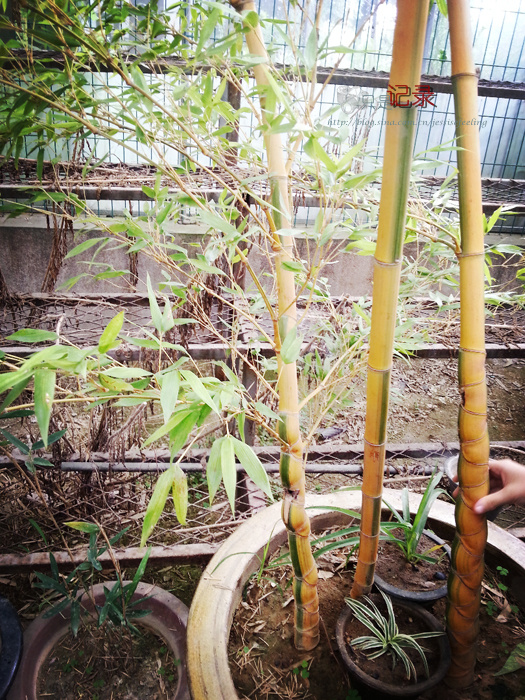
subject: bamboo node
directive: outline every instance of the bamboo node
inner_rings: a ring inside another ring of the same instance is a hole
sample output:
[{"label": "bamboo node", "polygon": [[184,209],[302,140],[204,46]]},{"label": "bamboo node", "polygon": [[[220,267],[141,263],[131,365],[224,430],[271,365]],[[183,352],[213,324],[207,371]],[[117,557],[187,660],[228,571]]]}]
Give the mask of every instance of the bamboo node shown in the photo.
[{"label": "bamboo node", "polygon": [[367,366],[368,371],[370,371],[379,374],[387,374],[391,371],[392,367],[391,366],[385,369],[379,369],[375,368],[369,364]]},{"label": "bamboo node", "polygon": [[401,264],[401,260],[396,260],[393,262],[388,262],[382,261],[374,257],[374,260],[377,265],[384,267],[392,268],[399,267]]},{"label": "bamboo node", "polygon": [[476,78],[477,81],[479,76],[475,73],[469,72],[462,72],[452,75],[451,78],[452,81],[458,78],[465,77],[472,77]]},{"label": "bamboo node", "polygon": [[474,252],[468,253],[460,252],[456,254],[458,259],[461,260],[462,258],[466,258],[483,256],[486,254],[482,251],[483,252]]},{"label": "bamboo node", "polygon": [[385,446],[386,445],[386,441],[385,441],[381,443],[375,443],[368,441],[365,437],[364,439],[364,443],[369,446],[371,447],[380,448]]}]

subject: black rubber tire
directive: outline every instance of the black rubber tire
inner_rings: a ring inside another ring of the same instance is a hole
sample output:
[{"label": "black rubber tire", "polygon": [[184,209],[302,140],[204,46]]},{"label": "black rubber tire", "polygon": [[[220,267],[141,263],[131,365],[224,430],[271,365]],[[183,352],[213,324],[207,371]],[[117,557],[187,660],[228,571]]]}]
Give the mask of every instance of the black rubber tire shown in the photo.
[{"label": "black rubber tire", "polygon": [[23,635],[22,630],[17,612],[8,600],[0,597],[0,635],[1,641],[0,664],[0,700],[4,699],[15,677],[23,650]]}]

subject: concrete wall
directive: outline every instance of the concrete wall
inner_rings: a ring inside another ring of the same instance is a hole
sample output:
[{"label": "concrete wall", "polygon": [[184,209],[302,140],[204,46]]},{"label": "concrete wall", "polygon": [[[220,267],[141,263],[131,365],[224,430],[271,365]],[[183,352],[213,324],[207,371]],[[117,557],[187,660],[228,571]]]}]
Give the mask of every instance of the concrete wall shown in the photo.
[{"label": "concrete wall", "polygon": [[[40,293],[52,247],[53,231],[48,229],[45,215],[24,215],[16,218],[0,221],[0,267],[10,291],[18,293]],[[321,274],[329,279],[332,295],[365,295],[370,293],[373,264],[371,258],[340,251],[335,256],[337,263],[326,266]],[[99,265],[89,271],[89,264],[96,249],[96,245],[78,256],[64,261],[57,283],[57,288],[72,277],[89,272],[93,274],[104,270],[107,263],[118,269],[129,270],[129,257],[123,250],[109,244],[95,260]],[[113,279],[96,281],[87,277],[82,278],[68,293],[78,295],[88,293],[112,293],[133,291],[130,274]],[[185,248],[191,257],[201,251],[201,245],[206,233],[202,226],[189,224],[185,225],[174,225],[168,232],[174,236],[173,242]],[[135,291],[145,291],[147,272],[155,283],[164,279],[159,265],[144,254],[138,253],[138,283]],[[255,247],[249,257],[251,265],[267,290],[273,288],[274,278],[270,264],[264,255]],[[89,237],[81,234],[82,227],[79,223],[75,228],[75,236],[68,234],[68,250]],[[308,259],[306,239],[297,239],[297,254],[304,259]],[[246,281],[247,291],[256,289],[247,274]],[[92,232],[90,237],[104,236],[102,232]]]},{"label": "concrete wall", "polygon": [[[40,293],[52,246],[53,232],[48,229],[46,217],[39,215],[26,215],[0,221],[0,267],[10,291],[20,293]],[[373,261],[371,257],[343,252],[344,240],[330,265],[324,267],[321,275],[328,279],[332,296],[347,295],[355,296],[370,295],[372,288]],[[133,291],[130,274],[115,279],[95,281],[87,276],[83,278],[68,292],[74,295],[89,293],[113,293]],[[182,246],[192,255],[201,251],[201,245],[206,232],[202,226],[191,224],[174,224],[169,232],[174,236],[174,242]],[[498,282],[507,284],[507,290],[520,288],[520,284],[515,281],[516,267],[524,267],[525,263],[519,265],[519,255],[502,257],[494,256],[493,275]],[[57,288],[70,278],[90,271],[88,265],[97,246],[76,257],[64,261],[57,283]],[[100,264],[91,273],[103,271],[107,263],[118,269],[129,270],[129,256],[122,250],[110,244],[95,261]],[[135,291],[144,291],[147,272],[155,283],[164,279],[159,265],[140,252],[138,258],[138,283]],[[269,261],[255,246],[249,258],[253,268],[267,290],[272,288],[274,278]],[[509,243],[525,247],[525,237],[494,234],[487,237],[487,243]],[[68,234],[68,250],[87,238],[81,232],[83,227],[80,223],[75,226],[75,236]],[[304,260],[308,259],[308,243],[305,239],[296,238],[297,255]],[[247,274],[246,281],[247,292],[255,289]],[[405,249],[409,256],[412,252],[413,244]],[[90,233],[91,237],[105,235],[102,233]]]}]

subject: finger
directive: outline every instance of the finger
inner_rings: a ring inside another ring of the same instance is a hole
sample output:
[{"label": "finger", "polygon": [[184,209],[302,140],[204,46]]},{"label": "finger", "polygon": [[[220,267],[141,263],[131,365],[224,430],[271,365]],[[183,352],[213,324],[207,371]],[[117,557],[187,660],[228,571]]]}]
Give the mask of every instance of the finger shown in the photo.
[{"label": "finger", "polygon": [[509,498],[508,494],[506,493],[506,489],[500,489],[500,490],[479,499],[474,505],[473,509],[475,513],[482,514],[495,509],[508,502]]}]

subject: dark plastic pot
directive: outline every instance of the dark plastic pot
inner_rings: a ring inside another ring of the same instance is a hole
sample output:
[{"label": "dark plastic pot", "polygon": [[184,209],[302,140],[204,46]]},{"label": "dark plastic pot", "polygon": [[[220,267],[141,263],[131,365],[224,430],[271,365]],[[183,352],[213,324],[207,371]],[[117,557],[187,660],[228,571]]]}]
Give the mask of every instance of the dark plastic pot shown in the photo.
[{"label": "dark plastic pot", "polygon": [[[385,593],[398,600],[409,601],[423,605],[431,603],[447,595],[447,586],[446,581],[443,586],[429,590],[425,590],[417,591],[400,588],[386,581],[375,573],[374,578],[374,582],[377,587]],[[424,529],[423,533],[437,544],[441,544],[449,559],[451,555],[451,549],[444,541],[432,532]],[[399,550],[400,556],[402,556],[401,550]],[[396,547],[392,542],[391,546]]]},{"label": "dark plastic pot", "polygon": [[[188,609],[178,598],[158,587],[140,582],[134,595],[133,600],[149,596],[147,600],[137,606],[138,609],[149,609],[152,613],[140,619],[140,625],[162,637],[175,657],[180,659],[178,683],[176,691],[170,700],[190,700],[186,671],[186,632]],[[42,614],[31,623],[24,634],[24,651],[16,679],[8,695],[6,700],[37,700],[37,684],[39,671],[52,649],[69,630],[71,608],[67,607],[63,612],[45,620]],[[105,599],[104,586],[111,588],[112,583],[98,584],[90,590],[97,605],[103,605]],[[94,611],[91,602],[86,595],[83,601],[88,612]]]},{"label": "dark plastic pot", "polygon": [[1,641],[0,664],[0,700],[3,700],[12,684],[21,658],[23,645],[23,635],[22,630],[17,612],[8,600],[0,597],[0,637]]},{"label": "dark plastic pot", "polygon": [[[440,657],[438,667],[429,677],[414,683],[400,686],[398,682],[390,684],[387,679],[379,680],[367,674],[354,660],[349,652],[348,645],[345,639],[346,626],[352,617],[352,612],[349,607],[345,606],[338,619],[336,627],[336,637],[339,650],[353,680],[367,700],[378,700],[395,697],[402,698],[415,698],[434,687],[444,679],[451,661],[450,649],[448,639],[446,635],[435,638],[439,646]],[[395,608],[399,608],[408,615],[423,620],[428,631],[444,631],[443,627],[437,619],[425,608],[407,601],[394,600]],[[374,602],[378,601],[378,596],[370,596]]]}]

